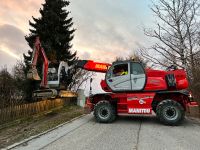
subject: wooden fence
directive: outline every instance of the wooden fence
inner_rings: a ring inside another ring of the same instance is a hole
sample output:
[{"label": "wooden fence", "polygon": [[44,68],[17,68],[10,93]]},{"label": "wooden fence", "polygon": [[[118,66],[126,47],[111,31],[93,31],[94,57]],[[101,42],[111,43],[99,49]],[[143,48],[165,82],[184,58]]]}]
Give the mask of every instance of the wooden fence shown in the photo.
[{"label": "wooden fence", "polygon": [[63,99],[57,99],[53,100],[45,100],[33,103],[18,105],[5,108],[1,109],[0,110],[0,124],[6,123],[6,122],[17,119],[21,118],[26,117],[37,114],[47,111],[48,111],[55,108],[62,107],[65,103]]}]

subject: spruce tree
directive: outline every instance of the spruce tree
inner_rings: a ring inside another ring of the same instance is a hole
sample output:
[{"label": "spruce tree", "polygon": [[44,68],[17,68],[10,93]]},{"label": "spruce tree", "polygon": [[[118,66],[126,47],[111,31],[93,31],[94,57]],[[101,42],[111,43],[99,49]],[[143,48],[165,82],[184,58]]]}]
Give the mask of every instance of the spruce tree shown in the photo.
[{"label": "spruce tree", "polygon": [[[68,62],[69,65],[73,65],[76,59],[76,52],[71,52],[72,45],[71,42],[72,41],[74,37],[74,33],[75,29],[72,28],[73,25],[72,18],[69,17],[70,12],[66,10],[66,9],[70,2],[69,1],[61,0],[45,0],[45,3],[43,4],[43,8],[39,10],[41,17],[37,18],[33,17],[33,22],[29,20],[30,29],[30,33],[27,37],[26,35],[25,38],[31,48],[33,48],[34,41],[36,36],[39,36],[42,46],[44,49],[49,60],[50,61],[55,63],[59,63],[60,61],[64,61]],[[25,74],[29,68],[30,61],[32,56],[32,50],[29,50],[27,55],[24,54],[24,61],[26,65]],[[71,72],[66,83],[68,85],[72,82],[73,74],[76,72]],[[42,67],[41,62],[39,62],[37,67],[39,71],[40,73],[42,69]]]}]

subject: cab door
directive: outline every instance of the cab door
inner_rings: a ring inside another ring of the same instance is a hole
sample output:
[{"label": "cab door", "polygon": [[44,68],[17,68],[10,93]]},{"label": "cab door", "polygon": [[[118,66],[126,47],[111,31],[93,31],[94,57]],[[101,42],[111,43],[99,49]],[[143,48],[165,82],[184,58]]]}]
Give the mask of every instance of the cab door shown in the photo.
[{"label": "cab door", "polygon": [[141,63],[136,62],[132,62],[130,63],[131,79],[131,85],[132,91],[138,91],[143,90],[144,87],[146,82],[146,77],[144,68]]},{"label": "cab door", "polygon": [[119,63],[112,65],[106,75],[106,81],[108,85],[111,89],[113,91],[130,91],[131,89],[131,84],[130,67],[130,63],[128,62],[124,63]]}]

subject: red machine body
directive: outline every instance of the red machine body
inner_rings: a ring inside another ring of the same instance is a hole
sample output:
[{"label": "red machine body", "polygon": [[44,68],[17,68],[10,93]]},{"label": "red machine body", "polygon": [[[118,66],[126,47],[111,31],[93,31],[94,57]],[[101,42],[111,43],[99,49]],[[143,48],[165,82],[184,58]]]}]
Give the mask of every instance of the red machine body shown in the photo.
[{"label": "red machine body", "polygon": [[[141,63],[136,62],[132,61],[128,61],[110,64],[105,63],[101,63],[90,61],[84,60],[79,67],[87,70],[106,73],[105,79],[100,82],[102,88],[106,93],[102,93],[91,95],[88,98],[86,104],[86,108],[89,112],[94,111],[94,115],[97,121],[106,123],[114,121],[117,115],[147,114],[151,114],[156,113],[160,121],[165,124],[171,125],[175,125],[181,122],[184,117],[184,113],[189,105],[193,105],[194,107],[198,107],[197,102],[191,102],[190,98],[189,93],[186,89],[188,88],[188,83],[186,73],[183,69],[169,69],[168,71],[162,70],[155,70],[147,68],[142,70]],[[127,67],[126,72],[131,72],[124,75],[119,76],[113,75],[118,68],[119,71],[119,66]],[[99,63],[103,67],[96,67]],[[137,72],[139,73],[134,72],[135,67]]]},{"label": "red machine body", "polygon": [[[164,71],[158,70],[146,69],[147,77],[147,83],[145,87],[145,90],[179,90],[187,89],[188,87],[188,83],[185,70],[181,69],[179,69],[171,71]],[[170,88],[168,89],[168,87],[166,83],[166,75],[168,75],[169,74],[173,74],[175,78],[176,82],[176,86],[174,88]]]},{"label": "red machine body", "polygon": [[[188,81],[184,69],[180,69],[171,71],[155,70],[150,69],[146,69],[146,73],[147,79],[146,84],[144,90],[145,91],[153,91],[170,90],[180,90],[187,89],[188,87]],[[170,88],[167,85],[166,79],[166,75],[168,75],[169,74],[174,74],[176,81],[176,87]],[[100,84],[102,88],[105,92],[112,92],[112,91],[108,86],[105,80],[102,80]]]}]

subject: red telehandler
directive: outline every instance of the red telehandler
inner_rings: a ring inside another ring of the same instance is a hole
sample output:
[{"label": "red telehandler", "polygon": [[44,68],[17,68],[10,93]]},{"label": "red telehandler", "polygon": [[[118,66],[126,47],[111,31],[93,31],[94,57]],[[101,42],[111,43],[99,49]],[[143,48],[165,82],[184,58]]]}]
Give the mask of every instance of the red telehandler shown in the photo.
[{"label": "red telehandler", "polygon": [[[100,84],[105,93],[94,94],[89,96],[86,102],[86,109],[94,112],[95,119],[99,122],[106,123],[113,122],[118,115],[122,115],[145,114],[149,115],[155,112],[160,121],[164,124],[169,125],[178,125],[184,118],[186,109],[189,107],[198,107],[197,103],[192,101],[191,94],[187,91],[188,83],[185,70],[172,66],[168,67],[167,70],[156,70],[144,68],[141,62],[131,61],[119,61],[112,64],[95,62],[91,60],[79,60],[75,67],[81,68],[90,71],[105,73],[105,80],[102,80]],[[41,54],[44,61],[43,78],[41,83],[41,87],[44,87],[34,93],[42,97],[47,96],[58,96],[60,91],[57,87],[60,83],[60,74],[62,74],[61,68],[63,68],[66,72],[69,68],[66,62],[61,62],[58,68],[53,68],[49,67],[47,58],[38,38],[36,38],[34,53],[31,68],[27,76],[31,79],[38,80],[39,78],[36,67],[37,57]],[[56,77],[56,81],[54,82],[50,80],[49,75],[53,69],[57,70],[57,73],[53,72]]]},{"label": "red telehandler", "polygon": [[186,75],[185,69],[179,69],[175,66],[168,67],[166,71],[164,70],[156,70],[144,68],[141,62],[131,61],[123,61],[115,62],[112,64],[101,64],[90,61],[84,60],[86,61],[81,61],[76,65],[82,68],[88,70],[106,73],[105,80],[101,80],[101,87],[106,93],[95,94],[89,96],[86,102],[86,109],[90,111],[94,111],[94,115],[95,119],[99,122],[106,123],[113,122],[119,114],[120,115],[145,114],[150,115],[155,112],[158,118],[163,124],[170,125],[179,125],[184,118],[186,109],[189,107],[198,107],[197,103],[192,101],[191,94],[186,90],[188,87],[188,81]]}]

